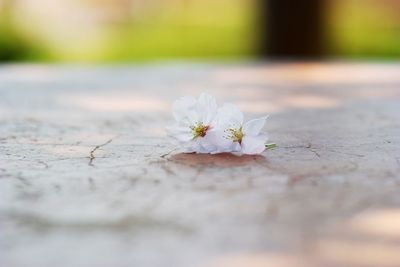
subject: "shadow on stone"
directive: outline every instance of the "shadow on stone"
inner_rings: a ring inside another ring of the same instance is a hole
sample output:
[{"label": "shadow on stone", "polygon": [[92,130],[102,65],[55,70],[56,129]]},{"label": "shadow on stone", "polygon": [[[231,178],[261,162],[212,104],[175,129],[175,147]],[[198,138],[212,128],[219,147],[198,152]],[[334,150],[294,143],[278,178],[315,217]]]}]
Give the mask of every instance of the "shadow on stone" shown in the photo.
[{"label": "shadow on stone", "polygon": [[183,153],[178,153],[178,154],[171,155],[169,159],[174,162],[184,164],[184,165],[195,166],[204,165],[209,166],[228,167],[232,167],[250,165],[256,163],[260,163],[265,161],[267,159],[261,155],[239,155],[230,153],[210,154]]}]

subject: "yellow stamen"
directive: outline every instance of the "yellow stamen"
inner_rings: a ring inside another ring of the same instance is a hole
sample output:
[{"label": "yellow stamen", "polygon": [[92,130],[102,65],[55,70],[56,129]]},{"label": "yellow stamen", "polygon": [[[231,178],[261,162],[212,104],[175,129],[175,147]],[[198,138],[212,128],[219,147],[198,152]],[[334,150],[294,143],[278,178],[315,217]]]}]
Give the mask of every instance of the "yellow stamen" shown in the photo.
[{"label": "yellow stamen", "polygon": [[230,132],[230,136],[228,136],[229,138],[234,140],[234,142],[239,142],[237,143],[241,144],[244,134],[243,135],[242,127],[238,128],[240,129],[229,128],[228,131]]},{"label": "yellow stamen", "polygon": [[205,125],[201,122],[199,122],[195,125],[190,127],[193,133],[193,139],[197,138],[198,137],[203,137],[205,136],[207,131],[209,128],[209,126]]}]

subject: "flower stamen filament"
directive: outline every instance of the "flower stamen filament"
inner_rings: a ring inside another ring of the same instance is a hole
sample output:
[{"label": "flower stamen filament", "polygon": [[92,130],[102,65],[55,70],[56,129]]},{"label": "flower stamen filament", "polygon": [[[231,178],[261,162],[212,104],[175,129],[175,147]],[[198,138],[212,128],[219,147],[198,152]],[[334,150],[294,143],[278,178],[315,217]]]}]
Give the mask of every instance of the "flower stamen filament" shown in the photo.
[{"label": "flower stamen filament", "polygon": [[231,133],[229,134],[231,135],[227,136],[235,142],[239,142],[237,143],[241,144],[244,134],[243,135],[242,127],[238,128],[240,129],[230,128],[227,130]]},{"label": "flower stamen filament", "polygon": [[202,122],[199,122],[194,125],[190,127],[192,131],[193,135],[193,139],[194,139],[198,137],[203,137],[205,136],[207,132],[210,127],[208,125],[204,125]]}]

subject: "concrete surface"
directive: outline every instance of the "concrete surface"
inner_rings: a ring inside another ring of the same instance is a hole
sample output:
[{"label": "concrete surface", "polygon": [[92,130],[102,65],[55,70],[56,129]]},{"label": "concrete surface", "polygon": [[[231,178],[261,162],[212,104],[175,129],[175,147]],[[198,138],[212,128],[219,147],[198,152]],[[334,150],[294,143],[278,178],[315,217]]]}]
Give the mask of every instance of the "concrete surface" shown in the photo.
[{"label": "concrete surface", "polygon": [[[160,65],[94,67],[66,65],[0,65],[0,266],[9,267],[153,267],[195,267],[221,266],[237,267],[360,266],[399,267],[400,261],[400,64],[242,64],[230,65],[177,63]],[[266,128],[277,147],[258,156],[210,155],[181,154],[166,140],[164,127],[171,123],[170,105],[175,98],[184,95],[197,95],[203,91],[214,94],[220,102],[235,102],[250,118],[263,114],[271,114]]]}]

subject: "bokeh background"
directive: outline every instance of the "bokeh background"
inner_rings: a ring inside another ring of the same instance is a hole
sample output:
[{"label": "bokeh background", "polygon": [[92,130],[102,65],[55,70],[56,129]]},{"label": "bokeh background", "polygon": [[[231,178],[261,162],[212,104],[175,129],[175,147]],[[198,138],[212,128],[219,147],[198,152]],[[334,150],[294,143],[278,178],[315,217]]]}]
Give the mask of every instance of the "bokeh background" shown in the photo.
[{"label": "bokeh background", "polygon": [[[279,32],[282,36],[292,36],[294,32],[286,31],[305,21],[301,18],[280,30],[280,23],[268,25],[271,21],[267,19],[277,14],[275,8],[265,4],[268,0],[32,0],[0,0],[0,61],[82,62],[141,62],[145,61],[190,59],[203,60],[235,60],[273,56],[273,51],[268,51],[269,31]],[[400,59],[400,0],[317,0],[311,2],[311,6],[318,1],[321,5],[311,16],[320,16],[318,24],[321,30],[323,49],[319,55],[327,58],[364,59]],[[283,20],[291,21],[294,1],[281,1],[288,12],[278,16]],[[303,31],[307,31],[307,25],[302,25],[302,29],[296,29],[300,34],[297,38],[301,42]]]}]

